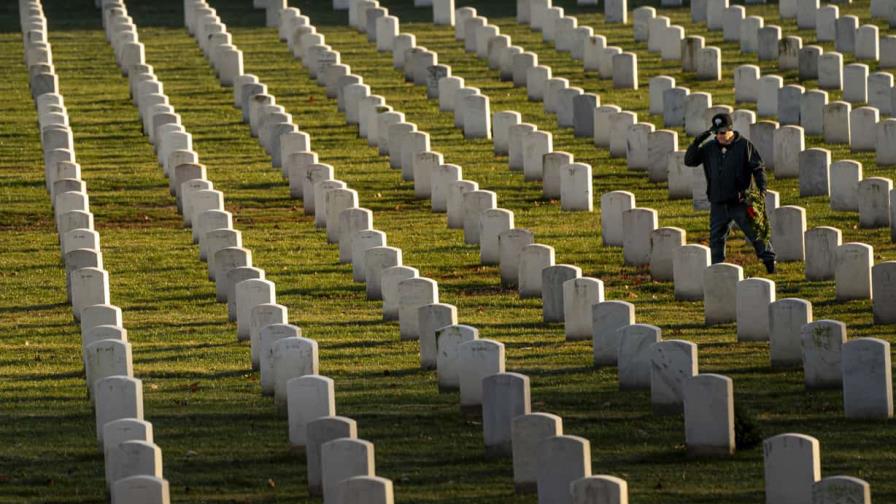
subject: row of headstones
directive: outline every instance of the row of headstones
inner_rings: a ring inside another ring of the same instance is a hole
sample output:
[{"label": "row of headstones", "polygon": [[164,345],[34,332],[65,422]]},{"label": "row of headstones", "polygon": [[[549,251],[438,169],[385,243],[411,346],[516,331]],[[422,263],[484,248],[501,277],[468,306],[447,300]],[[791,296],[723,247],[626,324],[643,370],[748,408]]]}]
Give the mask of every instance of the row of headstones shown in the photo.
[{"label": "row of headstones", "polygon": [[[274,283],[264,279],[264,271],[251,265],[251,251],[242,247],[240,232],[232,228],[232,215],[223,208],[223,194],[212,189],[211,182],[206,179],[205,166],[198,163],[198,156],[192,148],[192,140],[172,110],[153,110],[142,116],[156,127],[145,131],[156,148],[174,194],[179,197],[179,209],[184,215],[184,225],[193,228],[194,243],[200,243],[200,256],[209,262],[209,278],[216,281],[216,298],[228,304],[228,317],[237,322],[238,340],[251,339],[251,327],[268,330],[251,342],[253,367],[261,368],[262,394],[275,395],[275,401],[290,417],[290,440],[306,448],[309,492],[319,495],[325,492],[327,499],[336,502],[354,502],[373,495],[392,501],[391,481],[374,476],[373,444],[356,438],[354,420],[336,416],[333,380],[318,375],[317,342],[302,337],[301,329],[287,322],[285,307],[276,304]],[[211,45],[214,38],[230,41],[226,28],[207,5],[189,1],[183,4],[191,33],[222,34],[211,37],[205,51],[223,84],[233,81],[232,66],[220,65],[219,51]],[[152,72],[151,66],[131,66],[129,74],[138,75]],[[171,122],[158,123],[166,113],[172,115]],[[260,323],[268,319],[276,318],[278,323]],[[232,44],[225,44],[236,53],[242,55]]]},{"label": "row of headstones", "polygon": [[[80,165],[76,162],[73,138],[63,97],[58,91],[58,78],[53,67],[51,46],[47,39],[46,18],[39,0],[21,0],[19,4],[21,25],[25,42],[26,64],[32,77],[31,88],[38,115],[45,166],[45,183],[50,196],[59,235],[66,280],[68,300],[71,304],[74,318],[80,325],[82,357],[89,400],[95,411],[96,438],[104,455],[105,479],[113,503],[143,502],[144,498],[168,502],[168,482],[162,478],[162,450],[154,443],[152,425],[143,419],[142,381],[133,377],[132,349],[123,325],[121,308],[110,304],[108,271],[104,270],[99,234],[94,227],[86,186],[80,175]],[[115,49],[116,59],[134,53],[135,44],[121,43]]]},{"label": "row of headstones", "polygon": [[[459,331],[456,326],[452,326],[438,331],[438,342],[444,344],[450,341],[447,337],[452,336],[456,338]],[[420,320],[421,325],[431,326],[428,319],[436,312],[437,305],[430,307],[421,307]],[[474,343],[474,339],[477,334],[473,328],[469,328],[466,332],[471,340],[460,347],[469,348],[468,352],[472,352],[475,347],[469,346],[469,343]],[[563,288],[566,293],[575,292],[576,288],[576,280],[564,282]],[[447,385],[450,383],[445,383],[449,377],[445,376],[440,371],[440,384]],[[474,370],[469,370],[472,375],[472,381],[476,381],[477,377]],[[451,310],[437,310],[450,317]],[[460,382],[462,402],[465,395],[463,391],[463,381]],[[479,348],[480,355],[486,355],[485,348]],[[495,359],[495,355],[499,352],[492,351],[492,359],[503,361],[503,359]],[[421,359],[426,354],[422,351],[423,347],[423,343],[421,340]],[[587,290],[582,285],[578,288]],[[439,358],[444,357],[440,353]],[[423,332],[428,332],[424,328]],[[421,333],[421,338],[425,337]]]},{"label": "row of headstones", "polygon": [[[892,116],[894,93],[893,75],[886,72],[869,73],[867,64],[850,64],[843,69],[840,58],[835,57],[822,62],[817,68],[823,70],[825,77],[820,80],[821,89],[807,90],[802,86],[796,84],[784,85],[783,79],[776,75],[760,76],[760,69],[754,65],[742,65],[734,69],[735,102],[756,103],[759,117],[776,116],[782,124],[795,124],[804,126],[809,134],[821,136],[824,132],[824,108],[828,103],[828,93],[823,89],[843,89],[843,102],[867,103],[881,115]],[[826,53],[822,58],[829,56],[837,53]]]}]

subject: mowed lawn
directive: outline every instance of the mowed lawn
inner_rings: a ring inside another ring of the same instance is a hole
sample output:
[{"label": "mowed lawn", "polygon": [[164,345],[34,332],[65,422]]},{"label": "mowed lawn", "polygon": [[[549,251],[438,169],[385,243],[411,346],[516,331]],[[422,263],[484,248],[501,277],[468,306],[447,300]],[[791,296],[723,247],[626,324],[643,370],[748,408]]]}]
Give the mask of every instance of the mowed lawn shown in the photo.
[{"label": "mowed lawn", "polygon": [[[374,223],[404,255],[404,262],[439,283],[441,301],[458,306],[459,321],[506,345],[507,369],[530,376],[533,410],[562,415],[565,432],[590,439],[593,471],[627,479],[633,503],[755,503],[763,500],[762,438],[785,432],[805,433],[820,439],[823,475],[849,474],[869,481],[875,502],[896,502],[896,461],[893,422],[844,420],[840,391],[804,391],[802,370],[771,370],[767,343],[736,343],[734,324],[704,328],[702,302],[674,301],[671,283],[652,282],[646,268],[623,266],[621,249],[601,246],[599,213],[561,213],[558,201],[543,201],[540,186],[507,169],[506,157],[494,157],[490,140],[464,140],[452,119],[391,66],[391,54],[379,53],[326,0],[290,2],[303,11],[364,82],[431,136],[432,148],[463,168],[465,177],[498,194],[498,205],[515,212],[516,226],[533,230],[539,243],[555,246],[557,263],[569,263],[604,281],[607,298],[634,302],[638,321],[661,326],[664,338],[697,342],[701,371],[730,375],[746,444],[729,460],[693,460],[686,458],[682,417],[654,417],[647,392],[619,392],[615,368],[593,368],[590,342],[565,343],[562,325],[541,323],[541,303],[499,288],[497,268],[480,266],[477,247],[464,245],[461,232],[446,229],[444,214],[431,214],[428,201],[415,200],[412,186],[347,125],[336,107],[247,0],[211,1],[244,53],[245,72],[257,74],[312,140],[312,147],[374,214]],[[286,418],[259,391],[258,374],[250,369],[248,344],[236,342],[235,324],[226,322],[226,307],[214,302],[214,288],[182,223],[113,56],[92,1],[44,1],[50,41],[111,284],[112,302],[122,307],[133,350],[135,375],[143,380],[146,419],[152,422],[175,503],[307,502],[304,455],[288,447]],[[484,458],[481,421],[461,414],[457,393],[438,393],[435,372],[419,370],[416,342],[399,342],[397,323],[382,321],[381,303],[366,300],[363,284],[352,283],[350,265],[338,264],[338,251],[313,224],[232,106],[231,89],[221,87],[196,43],[182,26],[182,1],[127,2],[152,66],[194,141],[194,145],[255,261],[278,286],[277,301],[289,308],[290,320],[320,344],[320,372],[335,379],[337,413],[357,419],[359,436],[376,444],[377,474],[393,480],[398,503],[533,503],[534,495],[514,495],[511,460]],[[102,456],[95,442],[94,418],[85,393],[78,326],[72,322],[49,199],[44,189],[40,139],[24,66],[16,4],[0,8],[0,59],[6,72],[0,90],[0,378],[0,502],[102,502],[105,498]],[[455,73],[490,96],[492,111],[513,110],[554,135],[554,146],[593,166],[595,202],[607,190],[632,190],[639,206],[657,209],[661,225],[685,228],[689,242],[707,244],[707,212],[694,212],[689,201],[668,201],[665,184],[654,184],[568,129],[558,130],[555,118],[463,49],[450,27],[433,27],[428,9],[414,9],[412,0],[381,2]],[[638,52],[641,89],[617,91],[514,20],[514,0],[479,2],[478,10],[560,76],[660,127],[662,118],[647,114],[647,79],[665,73],[692,90],[712,92],[715,104],[733,104],[732,68],[756,59],[690,21],[688,8],[662,9],[675,23],[723,48],[723,81],[698,82],[631,39],[631,25],[607,28],[593,7],[576,7],[573,0],[555,2],[616,45]],[[800,263],[785,263],[774,277],[778,296],[812,300],[815,318],[845,321],[850,337],[873,336],[896,342],[896,326],[873,326],[869,301],[835,302],[833,282],[807,282]],[[781,203],[806,207],[808,227],[827,225],[841,228],[844,240],[872,244],[876,261],[896,260],[888,229],[858,230],[856,213],[830,211],[826,197],[799,198],[796,180],[771,180],[771,188],[781,193]],[[829,146],[833,158],[863,161],[866,176],[896,176],[894,168],[876,168],[872,153],[852,154],[843,146]],[[764,273],[740,237],[729,244],[729,260],[744,265],[747,277]],[[776,5],[747,7],[794,35],[794,21],[778,22]],[[839,7],[868,23],[868,0]],[[814,43],[814,32],[800,31],[805,44]],[[776,72],[776,64],[762,63],[763,73]],[[681,149],[692,140],[679,131]],[[820,138],[807,138],[807,147],[820,145]],[[786,83],[795,80],[795,72],[783,72]]]}]

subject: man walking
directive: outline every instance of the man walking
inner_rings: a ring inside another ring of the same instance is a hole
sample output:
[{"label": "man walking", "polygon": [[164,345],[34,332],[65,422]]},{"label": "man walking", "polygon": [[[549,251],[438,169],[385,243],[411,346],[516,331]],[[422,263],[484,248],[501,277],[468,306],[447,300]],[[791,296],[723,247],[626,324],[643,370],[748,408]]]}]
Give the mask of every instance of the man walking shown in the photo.
[{"label": "man walking", "polygon": [[[710,129],[698,136],[686,151],[684,162],[687,166],[695,167],[702,164],[707,181],[707,195],[710,202],[710,246],[713,264],[725,261],[726,241],[732,222],[736,223],[753,247],[769,273],[775,273],[775,255],[772,245],[759,236],[747,212],[746,196],[753,180],[764,198],[766,187],[764,164],[756,147],[732,128],[734,122],[728,113],[719,113],[712,118]],[[704,143],[706,139],[714,135],[714,139]]]}]

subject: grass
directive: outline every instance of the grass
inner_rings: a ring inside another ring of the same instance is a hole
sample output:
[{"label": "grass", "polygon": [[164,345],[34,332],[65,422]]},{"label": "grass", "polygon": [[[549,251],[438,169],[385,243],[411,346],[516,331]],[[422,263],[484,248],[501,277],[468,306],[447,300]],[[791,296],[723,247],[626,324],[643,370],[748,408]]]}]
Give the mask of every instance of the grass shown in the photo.
[{"label": "grass", "polygon": [[[146,418],[153,423],[174,502],[306,502],[304,457],[288,448],[286,421],[258,391],[257,374],[250,371],[247,345],[235,342],[235,325],[229,323],[176,211],[150,146],[140,132],[136,112],[90,2],[44,1],[49,35],[110,277],[113,302],[121,306],[134,350],[135,374],[144,380]],[[480,423],[459,413],[457,393],[438,394],[434,373],[418,370],[415,343],[399,341],[397,323],[382,323],[379,303],[365,300],[363,285],[351,283],[350,270],[302,211],[232,106],[230,90],[221,88],[193,39],[182,28],[180,2],[128,3],[151,63],[199,152],[258,265],[278,287],[278,302],[289,307],[292,321],[320,343],[321,373],[336,380],[337,412],[358,420],[359,436],[376,443],[377,473],[394,480],[397,502],[534,502],[534,496],[514,496],[510,461],[484,458]],[[688,460],[684,451],[682,418],[652,416],[647,392],[618,392],[614,369],[593,369],[588,342],[566,343],[560,325],[542,323],[540,303],[498,288],[497,268],[478,265],[478,253],[413,195],[412,188],[348,126],[325,95],[246,1],[226,0],[213,2],[244,55],[246,71],[257,74],[312,140],[313,147],[374,213],[374,222],[404,254],[405,263],[439,282],[441,300],[458,306],[459,319],[507,346],[507,369],[531,376],[533,409],[562,415],[566,431],[591,440],[593,471],[626,478],[634,503],[750,503],[762,500],[762,452],[757,446],[724,460]],[[0,56],[9,77],[0,81],[0,196],[0,229],[4,252],[0,257],[0,402],[0,502],[100,502],[105,499],[101,454],[96,450],[92,413],[85,398],[77,327],[71,321],[42,172],[39,138],[22,59],[16,8],[0,9]],[[674,301],[671,284],[653,282],[644,268],[622,266],[621,250],[600,246],[599,213],[560,213],[558,202],[542,201],[540,187],[507,170],[505,158],[495,158],[487,140],[466,141],[422,89],[406,84],[390,62],[323,2],[296,2],[356,73],[432,138],[432,146],[484,188],[498,192],[499,206],[515,211],[516,225],[534,231],[537,241],[556,247],[558,263],[572,263],[605,282],[607,298],[635,302],[638,320],[661,326],[666,339],[683,338],[699,344],[701,371],[726,374],[734,379],[736,403],[750,411],[762,436],[799,431],[821,440],[823,475],[850,474],[869,480],[877,502],[896,500],[896,471],[890,422],[845,421],[839,391],[805,392],[800,371],[770,370],[766,343],[735,343],[734,324],[703,328],[701,303]],[[492,111],[511,109],[554,134],[554,147],[594,166],[594,195],[622,188],[636,193],[638,205],[658,209],[661,225],[683,227],[691,242],[707,242],[707,214],[691,210],[689,201],[668,201],[665,189],[555,124],[555,119],[461,48],[450,28],[431,26],[427,9],[414,9],[410,0],[385,2],[402,26],[468,82],[490,96]],[[681,85],[713,93],[715,103],[733,103],[731,69],[754,59],[688,22],[687,8],[666,9],[674,22],[722,47],[725,81],[700,84],[631,41],[631,27],[602,27],[602,16],[565,0],[559,4],[608,37],[608,43],[638,52],[641,83],[658,74],[674,75]],[[581,70],[581,65],[542,43],[539,35],[513,23],[513,2],[501,1],[476,6],[518,44],[532,50],[561,77],[660,126],[658,117],[647,115],[647,89],[621,91]],[[869,301],[835,302],[833,282],[805,282],[801,264],[787,263],[776,277],[778,297],[802,297],[813,301],[815,317],[847,322],[850,336],[876,336],[896,343],[895,326],[873,326]],[[856,214],[830,211],[826,198],[799,198],[796,180],[771,180],[783,203],[806,206],[809,227],[828,224],[843,229],[844,240],[873,244],[877,261],[896,258],[888,230],[858,230]],[[862,160],[866,176],[894,176],[893,168],[876,168],[872,157],[832,145],[833,157]],[[740,239],[729,244],[729,260],[743,264],[749,277],[762,270]],[[841,5],[841,14],[857,13],[867,20],[868,2]],[[775,24],[775,6],[748,6],[748,14],[760,13]],[[795,32],[794,22],[786,21],[784,33]]]}]

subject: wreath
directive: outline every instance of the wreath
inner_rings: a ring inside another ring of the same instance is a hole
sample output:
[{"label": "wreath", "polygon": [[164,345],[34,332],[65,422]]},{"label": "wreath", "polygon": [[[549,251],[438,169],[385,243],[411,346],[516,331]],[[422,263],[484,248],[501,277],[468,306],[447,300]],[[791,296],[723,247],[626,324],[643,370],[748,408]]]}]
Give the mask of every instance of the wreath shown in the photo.
[{"label": "wreath", "polygon": [[765,199],[761,192],[752,184],[746,194],[745,202],[747,215],[756,233],[758,239],[768,242],[770,237],[770,228],[766,210],[766,204]]}]

